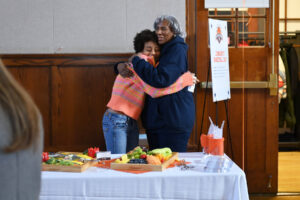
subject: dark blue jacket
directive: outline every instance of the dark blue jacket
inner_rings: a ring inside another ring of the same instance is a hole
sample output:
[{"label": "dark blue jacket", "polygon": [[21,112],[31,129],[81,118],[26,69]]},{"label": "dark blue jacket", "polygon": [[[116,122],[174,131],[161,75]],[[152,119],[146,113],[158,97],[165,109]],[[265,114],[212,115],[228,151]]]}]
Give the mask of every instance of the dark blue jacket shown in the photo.
[{"label": "dark blue jacket", "polygon": [[[152,98],[147,94],[142,116],[143,126],[149,131],[155,131],[166,130],[174,132],[191,132],[194,124],[195,116],[195,108],[193,94],[185,88],[184,89],[176,93],[157,98]],[[150,85],[159,88],[167,87],[174,83],[180,76],[188,70],[187,59],[187,46],[181,37],[177,36],[169,42],[161,46],[161,53],[159,63],[159,65],[155,68],[147,62],[139,57],[135,57],[132,61],[135,71],[141,78],[143,80]]]}]

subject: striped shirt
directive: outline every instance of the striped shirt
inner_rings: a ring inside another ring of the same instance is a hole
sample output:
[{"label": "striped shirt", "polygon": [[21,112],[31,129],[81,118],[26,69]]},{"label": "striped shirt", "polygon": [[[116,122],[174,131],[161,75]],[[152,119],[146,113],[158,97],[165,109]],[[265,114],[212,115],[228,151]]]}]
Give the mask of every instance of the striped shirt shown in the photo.
[{"label": "striped shirt", "polygon": [[177,81],[170,86],[166,88],[155,88],[145,83],[133,70],[134,76],[130,78],[124,78],[120,75],[117,76],[113,86],[111,98],[107,106],[113,110],[121,112],[130,117],[136,120],[138,119],[144,106],[145,94],[146,93],[154,98],[159,97],[177,92],[188,86],[193,84],[193,75],[189,72],[185,73],[177,79]]}]

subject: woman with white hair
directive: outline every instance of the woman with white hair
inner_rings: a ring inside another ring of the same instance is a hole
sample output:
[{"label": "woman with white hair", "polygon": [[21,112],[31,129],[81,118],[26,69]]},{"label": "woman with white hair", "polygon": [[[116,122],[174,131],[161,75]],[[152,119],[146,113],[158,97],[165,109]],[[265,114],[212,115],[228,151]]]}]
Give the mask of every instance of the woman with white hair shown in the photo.
[{"label": "woman with white hair", "polygon": [[[185,152],[187,149],[187,144],[194,125],[195,117],[195,107],[193,93],[189,92],[187,87],[173,94],[157,98],[153,98],[149,96],[146,97],[145,105],[142,116],[142,121],[145,128],[150,149],[169,147],[174,151],[179,152]],[[161,54],[158,67],[154,68],[148,63],[137,55],[131,59],[134,69],[141,79],[153,87],[164,88],[172,84],[183,74],[188,71],[187,56],[187,51],[188,47],[181,36],[183,35],[178,22],[175,17],[164,15],[157,18],[154,23],[154,28],[158,38],[158,42],[161,48]]]}]

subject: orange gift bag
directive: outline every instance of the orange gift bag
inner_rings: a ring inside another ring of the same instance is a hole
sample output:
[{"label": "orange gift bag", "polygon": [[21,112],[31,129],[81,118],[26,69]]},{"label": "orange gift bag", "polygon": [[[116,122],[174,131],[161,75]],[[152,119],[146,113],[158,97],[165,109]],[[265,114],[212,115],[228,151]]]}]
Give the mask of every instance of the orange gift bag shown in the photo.
[{"label": "orange gift bag", "polygon": [[221,138],[217,139],[213,138],[209,140],[209,153],[213,155],[223,156],[224,154],[224,138]]}]

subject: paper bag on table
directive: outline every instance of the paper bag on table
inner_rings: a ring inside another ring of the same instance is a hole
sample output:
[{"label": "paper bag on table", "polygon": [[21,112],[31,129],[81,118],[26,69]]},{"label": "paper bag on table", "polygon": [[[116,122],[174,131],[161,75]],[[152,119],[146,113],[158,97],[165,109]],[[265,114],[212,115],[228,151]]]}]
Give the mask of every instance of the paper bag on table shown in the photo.
[{"label": "paper bag on table", "polygon": [[209,116],[210,124],[211,122],[208,133],[210,135],[211,133],[212,137],[208,137],[208,148],[207,146],[208,151],[207,153],[214,155],[223,155],[224,153],[224,141],[223,134],[224,120],[220,128],[216,125],[213,122]]}]

